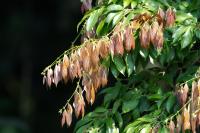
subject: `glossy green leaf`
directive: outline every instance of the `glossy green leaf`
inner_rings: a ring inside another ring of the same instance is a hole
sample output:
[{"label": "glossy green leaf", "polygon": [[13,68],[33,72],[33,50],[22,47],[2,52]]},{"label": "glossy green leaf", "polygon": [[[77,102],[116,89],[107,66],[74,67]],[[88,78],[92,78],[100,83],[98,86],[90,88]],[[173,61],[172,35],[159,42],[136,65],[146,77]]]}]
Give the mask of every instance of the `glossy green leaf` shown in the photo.
[{"label": "glossy green leaf", "polygon": [[139,109],[141,113],[149,110],[150,108],[150,104],[147,98],[145,97],[141,97],[140,99],[139,106],[140,104]]},{"label": "glossy green leaf", "polygon": [[[115,100],[118,95],[120,91],[121,86],[116,86],[116,87],[109,89],[112,91],[108,91],[104,97],[104,105],[108,104],[114,100]],[[114,92],[113,90],[114,88]]]},{"label": "glossy green leaf", "polygon": [[121,104],[121,99],[119,99],[115,101],[113,105],[112,112],[113,114],[116,113],[116,112],[120,106]]},{"label": "glossy green leaf", "polygon": [[113,27],[118,23],[119,23],[122,18],[124,14],[122,10],[121,12],[117,13],[117,14],[113,19],[112,23],[112,27]]},{"label": "glossy green leaf", "polygon": [[190,13],[186,13],[179,11],[181,12],[177,12],[176,15],[176,21],[180,23],[181,22],[185,21],[187,19],[193,19],[193,17]]},{"label": "glossy green leaf", "polygon": [[186,27],[184,26],[180,26],[177,30],[173,32],[172,39],[173,37],[173,43],[177,42],[186,30]]},{"label": "glossy green leaf", "polygon": [[106,123],[107,128],[112,128],[114,124],[115,124],[113,119],[111,118],[107,118]]},{"label": "glossy green leaf", "polygon": [[124,61],[122,57],[120,56],[114,56],[113,61],[117,69],[121,74],[125,75],[126,66]]},{"label": "glossy green leaf", "polygon": [[84,118],[77,122],[75,127],[74,130],[75,131],[77,131],[79,129],[80,131],[80,127],[81,127],[88,124],[92,121],[92,119],[87,117],[86,115]]},{"label": "glossy green leaf", "polygon": [[171,111],[176,101],[176,97],[174,95],[170,95],[167,100],[166,103],[166,109],[169,113]]},{"label": "glossy green leaf", "polygon": [[115,65],[112,61],[111,63],[111,72],[114,77],[117,78],[119,75],[120,74]]},{"label": "glossy green leaf", "polygon": [[140,133],[149,133],[151,130],[151,125],[150,124],[146,124],[142,130],[141,129]]},{"label": "glossy green leaf", "polygon": [[142,57],[146,59],[149,53],[147,49],[141,49],[139,52]]},{"label": "glossy green leaf", "polygon": [[105,109],[107,108],[102,107],[98,107],[93,111],[96,113],[103,113],[109,110]]},{"label": "glossy green leaf", "polygon": [[130,5],[132,0],[123,0],[123,6],[126,7]]},{"label": "glossy green leaf", "polygon": [[116,112],[115,115],[115,117],[120,128],[123,126],[123,120],[122,115],[118,112]]},{"label": "glossy green leaf", "polygon": [[120,5],[116,4],[112,4],[110,5],[106,8],[107,10],[105,11],[109,12],[114,11],[119,11],[123,9],[124,8]]},{"label": "glossy green leaf", "polygon": [[91,122],[82,126],[76,130],[76,133],[82,133],[87,131],[88,129],[92,124]]},{"label": "glossy green leaf", "polygon": [[196,37],[199,39],[200,39],[200,29],[197,29],[195,32]]},{"label": "glossy green leaf", "polygon": [[79,28],[82,23],[91,15],[92,11],[88,13],[84,15],[84,16],[81,20],[77,25],[77,32]]},{"label": "glossy green leaf", "polygon": [[132,1],[131,3],[131,7],[132,9],[136,7],[137,6],[137,2],[136,1]]},{"label": "glossy green leaf", "polygon": [[106,23],[110,24],[115,16],[116,16],[118,12],[112,12],[108,14],[106,18]]},{"label": "glossy green leaf", "polygon": [[130,23],[130,19],[131,20],[135,17],[135,13],[136,12],[132,11],[131,12],[130,11],[125,19],[125,20],[124,24],[127,25]]},{"label": "glossy green leaf", "polygon": [[92,12],[86,23],[86,30],[89,31],[95,26],[98,20],[100,15],[101,15],[104,10],[104,8],[103,7],[99,9]]},{"label": "glossy green leaf", "polygon": [[103,19],[99,24],[97,27],[96,32],[98,37],[99,36],[101,35],[101,32],[105,23],[105,19]]},{"label": "glossy green leaf", "polygon": [[191,27],[188,27],[183,36],[181,43],[181,47],[182,49],[187,47],[188,46],[192,43],[193,32],[191,31]]},{"label": "glossy green leaf", "polygon": [[134,98],[132,99],[131,99],[128,101],[124,101],[122,105],[122,113],[126,113],[131,111],[132,110],[136,108],[139,102],[139,100]]},{"label": "glossy green leaf", "polygon": [[126,65],[127,69],[126,68],[128,75],[128,77],[132,74],[135,69],[134,59],[132,57],[131,53],[126,53],[125,58]]},{"label": "glossy green leaf", "polygon": [[110,60],[110,56],[108,56],[102,60],[101,64],[107,68],[109,68],[111,63]]}]

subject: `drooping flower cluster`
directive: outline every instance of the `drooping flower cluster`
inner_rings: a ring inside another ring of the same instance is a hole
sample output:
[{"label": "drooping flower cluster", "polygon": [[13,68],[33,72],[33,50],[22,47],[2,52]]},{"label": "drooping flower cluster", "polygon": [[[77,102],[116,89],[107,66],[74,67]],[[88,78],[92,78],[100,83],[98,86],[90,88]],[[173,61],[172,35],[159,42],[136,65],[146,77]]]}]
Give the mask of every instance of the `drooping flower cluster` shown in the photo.
[{"label": "drooping flower cluster", "polygon": [[142,20],[146,20],[142,25],[140,29],[141,29],[140,34],[139,33],[141,47],[147,49],[145,48],[149,48],[149,45],[152,44],[153,44],[155,48],[162,48],[163,46],[164,38],[163,34],[163,30],[164,26],[168,27],[173,25],[175,22],[175,13],[170,7],[166,12],[166,13],[161,9],[159,9],[157,13],[155,18],[153,18],[147,14],[143,14],[142,18],[141,16],[139,17],[144,19]]},{"label": "drooping flower cluster", "polygon": [[[178,101],[180,105],[183,109],[176,117],[176,123],[171,119],[168,126],[170,130],[170,132],[178,132],[188,130],[188,129],[195,133],[196,131],[196,130],[200,124],[200,109],[199,111],[200,105],[200,80],[199,78],[198,82],[193,81],[191,89],[190,89],[189,88],[187,84],[186,84],[179,89],[176,90],[176,94]],[[190,90],[191,90],[191,94],[189,94],[189,90]]]},{"label": "drooping flower cluster", "polygon": [[[153,16],[146,14],[148,13],[141,14],[133,18],[130,24],[124,26],[121,22],[116,26],[111,35],[100,39],[92,39],[87,40],[78,48],[73,50],[68,53],[63,55],[62,59],[56,60],[56,63],[54,69],[50,68],[53,66],[47,67],[43,73],[43,83],[50,87],[54,84],[56,87],[62,80],[65,84],[70,80],[75,80],[73,79],[78,78],[82,80],[81,85],[78,86],[78,90],[76,89],[74,95],[73,93],[74,99],[73,105],[75,114],[77,118],[81,115],[83,117],[85,113],[85,101],[83,95],[85,91],[85,97],[88,103],[93,104],[95,100],[95,95],[99,88],[103,87],[107,84],[108,80],[108,70],[105,66],[101,65],[101,60],[106,58],[109,55],[113,56],[118,55],[123,56],[124,52],[129,52],[135,49],[135,34],[136,30],[140,29],[139,37],[140,41],[140,46],[145,49],[149,48],[149,44],[153,44],[155,48],[162,48],[163,44],[163,26],[172,26],[175,21],[175,14],[172,9],[168,9],[165,14],[163,10],[159,9],[157,14]],[[68,100],[66,106],[61,110],[62,116],[62,126],[66,123],[69,127],[71,125],[73,109]]]}]

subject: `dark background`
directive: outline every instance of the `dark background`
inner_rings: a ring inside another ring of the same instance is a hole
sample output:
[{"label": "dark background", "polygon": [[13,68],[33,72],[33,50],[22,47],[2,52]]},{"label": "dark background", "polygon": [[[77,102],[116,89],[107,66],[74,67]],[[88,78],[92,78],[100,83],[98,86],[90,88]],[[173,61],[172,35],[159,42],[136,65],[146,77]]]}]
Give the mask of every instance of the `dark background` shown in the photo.
[{"label": "dark background", "polygon": [[58,111],[65,103],[72,93],[73,89],[71,82],[67,86],[60,84],[57,88],[53,87],[50,91],[42,84],[42,77],[40,74],[43,69],[52,62],[65,50],[70,47],[71,43],[77,35],[76,27],[82,16],[80,9],[81,4],[79,0],[8,0],[4,1],[1,1],[0,8],[0,62],[0,133],[53,133],[72,132],[75,122],[74,120],[72,127],[68,128],[67,127],[61,128],[60,122],[60,118]]}]

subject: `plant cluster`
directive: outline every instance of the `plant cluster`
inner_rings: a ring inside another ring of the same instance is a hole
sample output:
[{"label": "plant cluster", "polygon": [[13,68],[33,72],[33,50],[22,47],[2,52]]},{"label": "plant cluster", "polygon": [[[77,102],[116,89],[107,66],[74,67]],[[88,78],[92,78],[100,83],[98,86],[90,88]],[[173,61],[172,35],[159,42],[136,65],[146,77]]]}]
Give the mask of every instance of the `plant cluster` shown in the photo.
[{"label": "plant cluster", "polygon": [[[67,83],[70,80],[79,79],[77,86],[74,92],[67,102],[59,112],[62,114],[61,124],[71,126],[73,111],[76,117],[82,116],[82,118],[76,125],[75,132],[125,132],[129,133],[136,132],[179,132],[189,130],[196,132],[200,123],[199,103],[200,93],[199,68],[199,52],[200,27],[198,21],[200,14],[197,7],[200,3],[196,1],[181,1],[177,5],[177,1],[129,0],[110,0],[96,1],[96,6],[92,8],[92,1],[88,0],[83,0],[82,11],[86,12],[78,27],[82,24],[82,29],[80,33],[82,36],[82,44],[74,47],[66,51],[42,72],[43,78],[43,83],[50,87],[54,84],[56,87],[59,82]],[[85,100],[92,105],[100,88],[105,87],[109,81],[108,74],[111,73],[117,80],[114,86],[106,88],[100,91],[99,95],[103,95],[103,104],[85,116]],[[72,97],[74,99],[72,108]]]}]

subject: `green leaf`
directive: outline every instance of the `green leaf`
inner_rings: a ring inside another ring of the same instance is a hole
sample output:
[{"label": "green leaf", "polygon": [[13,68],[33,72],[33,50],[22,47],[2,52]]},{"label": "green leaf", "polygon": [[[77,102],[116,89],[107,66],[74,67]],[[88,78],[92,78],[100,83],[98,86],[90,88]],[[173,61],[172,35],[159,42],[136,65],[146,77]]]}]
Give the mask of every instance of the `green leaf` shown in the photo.
[{"label": "green leaf", "polygon": [[147,98],[145,97],[141,97],[140,99],[139,106],[140,104],[139,109],[141,113],[145,111],[148,111],[150,108],[150,104]]},{"label": "green leaf", "polygon": [[139,52],[142,57],[146,59],[149,53],[147,49],[141,49],[140,52]]},{"label": "green leaf", "polygon": [[163,96],[159,94],[154,94],[150,95],[146,98],[152,101],[154,101],[159,100],[163,98]]},{"label": "green leaf", "polygon": [[113,114],[116,113],[116,112],[121,104],[121,99],[119,99],[114,102],[112,112]]},{"label": "green leaf", "polygon": [[103,113],[107,111],[107,109],[103,107],[98,107],[93,111],[96,113]]},{"label": "green leaf", "polygon": [[115,16],[117,15],[117,12],[112,12],[108,14],[106,18],[106,23],[110,24]]},{"label": "green leaf", "polygon": [[90,12],[85,14],[84,16],[78,24],[77,27],[77,32],[79,28],[82,23],[91,15],[92,11]]},{"label": "green leaf", "polygon": [[126,66],[122,57],[120,56],[114,56],[113,60],[116,67],[119,72],[124,75],[125,74]]},{"label": "green leaf", "polygon": [[166,109],[170,114],[170,112],[172,109],[176,101],[176,97],[172,94],[168,97],[166,104]]},{"label": "green leaf", "polygon": [[123,126],[123,119],[120,113],[118,112],[116,112],[115,115],[115,117],[117,121],[120,128]]},{"label": "green leaf", "polygon": [[110,66],[110,56],[108,56],[102,60],[101,64],[107,68],[111,67]]},{"label": "green leaf", "polygon": [[165,127],[161,127],[160,129],[159,127],[158,133],[169,133],[169,130]]},{"label": "green leaf", "polygon": [[178,82],[181,83],[179,82],[184,82],[194,77],[196,72],[198,68],[197,66],[191,66],[190,68],[185,71],[185,72],[180,74],[177,79],[177,83]]},{"label": "green leaf", "polygon": [[177,30],[173,32],[172,39],[173,37],[173,43],[177,42],[181,36],[181,34],[182,36],[185,31],[186,31],[186,27],[184,26],[180,26]]},{"label": "green leaf", "polygon": [[119,85],[111,88],[108,88],[112,91],[108,91],[104,97],[104,105],[108,104],[114,100],[115,100],[118,95],[120,91],[121,86]]},{"label": "green leaf", "polygon": [[79,131],[81,127],[84,127],[84,125],[88,125],[92,120],[92,119],[86,116],[85,117],[77,122],[75,128],[74,129],[75,133],[78,129]]},{"label": "green leaf", "polygon": [[115,3],[118,1],[116,0],[109,0],[108,4],[113,3],[111,2]]},{"label": "green leaf", "polygon": [[131,53],[126,53],[125,58],[126,65],[127,69],[128,77],[130,76],[135,69],[134,59],[133,61]]},{"label": "green leaf", "polygon": [[132,0],[123,0],[123,6],[125,7],[129,6]]},{"label": "green leaf", "polygon": [[136,1],[132,1],[131,3],[131,7],[132,9],[136,7],[137,6],[137,2]]},{"label": "green leaf", "polygon": [[183,36],[181,43],[181,47],[182,49],[185,48],[192,43],[193,32],[191,31],[191,27],[187,28],[187,29]]},{"label": "green leaf", "polygon": [[134,120],[140,117],[140,112],[138,108],[136,108],[132,111],[132,115]]},{"label": "green leaf", "polygon": [[195,32],[196,37],[199,39],[200,39],[200,29],[197,29]]},{"label": "green leaf", "polygon": [[113,4],[108,6],[106,11],[109,12],[114,11],[118,11],[123,10],[123,7],[121,5]]},{"label": "green leaf", "polygon": [[132,110],[136,108],[139,102],[139,100],[134,98],[128,101],[124,101],[122,105],[122,113],[126,113],[131,111]]},{"label": "green leaf", "polygon": [[116,67],[114,63],[112,61],[111,63],[111,72],[116,79],[117,79],[118,75],[119,77],[119,72]]},{"label": "green leaf", "polygon": [[107,128],[112,128],[114,124],[115,124],[113,119],[111,118],[107,118],[106,123]]},{"label": "green leaf", "polygon": [[151,130],[151,125],[150,124],[146,124],[142,130],[141,129],[140,133],[149,133]]},{"label": "green leaf", "polygon": [[186,20],[187,19],[193,19],[193,17],[190,13],[186,13],[179,11],[181,12],[177,12],[176,15],[176,21],[180,23]]},{"label": "green leaf", "polygon": [[99,17],[102,13],[104,11],[104,7],[101,8],[96,10],[92,12],[86,23],[86,30],[89,31],[94,27],[97,22]]},{"label": "green leaf", "polygon": [[105,23],[105,19],[103,19],[99,24],[97,27],[96,32],[98,37],[99,36],[101,35],[101,32]]},{"label": "green leaf", "polygon": [[112,27],[114,27],[119,21],[120,23],[121,18],[122,19],[124,12],[122,11],[118,13],[117,14],[113,19],[112,23]]},{"label": "green leaf", "polygon": [[133,11],[131,11],[127,16],[125,19],[125,20],[124,24],[127,25],[131,22],[129,21],[135,17],[135,12]]}]

